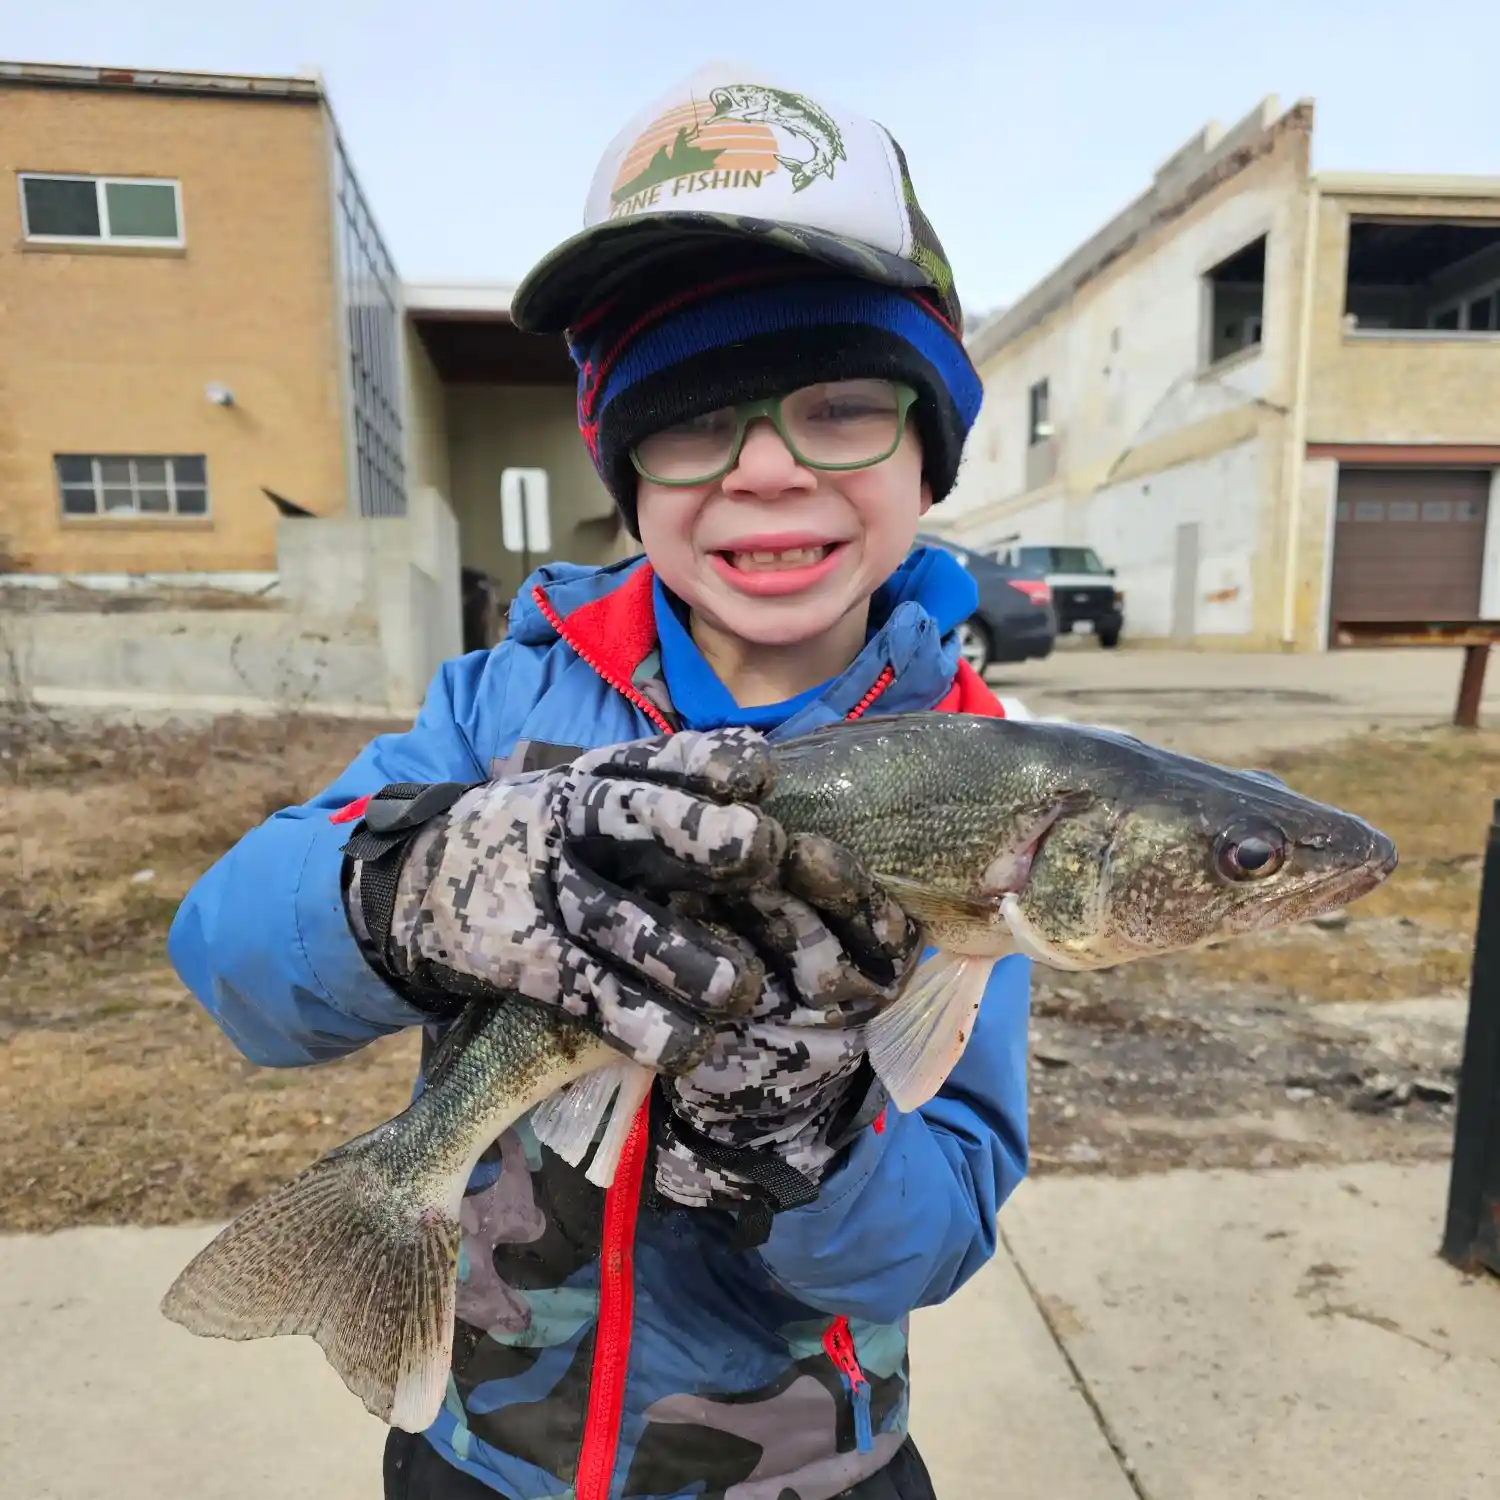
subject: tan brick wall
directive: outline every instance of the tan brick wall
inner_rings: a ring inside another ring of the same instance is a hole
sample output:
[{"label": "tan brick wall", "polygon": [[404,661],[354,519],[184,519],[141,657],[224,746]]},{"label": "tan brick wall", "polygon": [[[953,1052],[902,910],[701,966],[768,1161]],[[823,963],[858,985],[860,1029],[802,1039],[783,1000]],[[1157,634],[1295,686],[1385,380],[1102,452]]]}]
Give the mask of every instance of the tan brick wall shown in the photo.
[{"label": "tan brick wall", "polygon": [[[324,114],[315,103],[202,99],[135,93],[0,86],[0,539],[35,572],[272,569],[276,510],[259,491],[263,484],[319,513],[341,513],[347,503]],[[60,251],[23,245],[17,173],[23,171],[174,177],[181,181],[185,251]],[[206,521],[62,520],[52,461],[54,453],[202,453],[207,456],[211,517]],[[232,388],[236,406],[217,408],[203,394],[210,380]]]},{"label": "tan brick wall", "polygon": [[1477,339],[1346,333],[1343,327],[1348,229],[1351,214],[1445,218],[1479,216],[1500,220],[1500,201],[1493,199],[1352,198],[1328,196],[1320,199],[1314,319],[1311,335],[1307,437],[1308,442],[1415,443],[1500,442],[1500,338]]}]

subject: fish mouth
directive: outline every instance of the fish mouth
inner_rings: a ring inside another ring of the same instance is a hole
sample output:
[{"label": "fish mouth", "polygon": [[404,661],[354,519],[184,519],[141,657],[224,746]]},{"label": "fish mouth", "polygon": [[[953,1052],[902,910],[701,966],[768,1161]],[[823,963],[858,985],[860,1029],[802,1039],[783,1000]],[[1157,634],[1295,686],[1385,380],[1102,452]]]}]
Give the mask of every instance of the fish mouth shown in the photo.
[{"label": "fish mouth", "polygon": [[1326,894],[1345,904],[1366,894],[1384,882],[1398,866],[1398,852],[1392,840],[1377,830],[1371,830],[1369,851],[1363,863],[1331,880],[1316,893],[1320,898]]},{"label": "fish mouth", "polygon": [[1381,885],[1398,866],[1398,852],[1394,844],[1386,835],[1372,830],[1369,851],[1364,861],[1350,869],[1329,876],[1318,884],[1289,891],[1254,913],[1254,919],[1239,930],[1249,933],[1284,924],[1289,918],[1293,922],[1307,921],[1345,907],[1360,899]]}]

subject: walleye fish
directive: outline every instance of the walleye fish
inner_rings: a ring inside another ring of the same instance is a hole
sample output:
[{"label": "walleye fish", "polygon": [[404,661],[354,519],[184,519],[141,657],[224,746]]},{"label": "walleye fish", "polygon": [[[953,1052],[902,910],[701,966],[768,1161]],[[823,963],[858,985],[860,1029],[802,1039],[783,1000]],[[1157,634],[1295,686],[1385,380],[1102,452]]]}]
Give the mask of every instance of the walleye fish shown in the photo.
[{"label": "walleye fish", "polygon": [[[845,723],[773,746],[774,784],[763,805],[790,832],[821,833],[853,851],[918,923],[936,952],[865,1029],[870,1062],[903,1113],[932,1098],[962,1054],[993,964],[1014,951],[1062,969],[1100,968],[1298,921],[1346,904],[1380,884],[1397,862],[1392,841],[1355,816],[1307,799],[1262,773],[1237,772],[1154,748],[1115,731],[958,715],[910,714]],[[527,1112],[539,1139],[577,1165],[593,1147],[589,1178],[607,1187],[653,1075],[557,1012],[519,1000],[470,1006],[432,1056],[422,1091],[401,1115],[333,1151],[226,1227],[181,1273],[162,1302],[164,1314],[199,1335],[246,1339],[298,1333],[314,1337],[348,1388],[387,1423],[416,1433],[435,1421],[445,1395],[452,1347],[462,1196],[481,1152]]]}]

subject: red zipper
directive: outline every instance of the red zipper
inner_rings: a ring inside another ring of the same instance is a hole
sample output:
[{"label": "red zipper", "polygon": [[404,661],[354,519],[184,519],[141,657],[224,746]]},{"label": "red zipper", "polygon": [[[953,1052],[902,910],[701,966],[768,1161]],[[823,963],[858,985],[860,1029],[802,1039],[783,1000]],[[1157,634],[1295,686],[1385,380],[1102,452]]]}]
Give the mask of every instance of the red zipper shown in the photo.
[{"label": "red zipper", "polygon": [[[605,1195],[600,1265],[599,1303],[588,1407],[574,1488],[575,1500],[607,1500],[618,1450],[633,1323],[633,1254],[641,1185],[649,1144],[650,1098],[642,1104],[628,1136],[612,1183]],[[675,729],[655,705],[628,682],[607,670],[571,636],[540,585],[533,586],[532,600],[560,637],[606,684],[621,694],[666,735]],[[835,1357],[828,1341],[840,1327],[854,1375],[839,1365],[851,1382],[860,1452],[871,1451],[869,1385],[857,1363],[846,1319],[840,1318],[825,1336],[825,1348]],[[889,664],[847,718],[853,720],[863,716],[895,678],[895,670]]]},{"label": "red zipper", "polygon": [[642,712],[664,733],[671,734],[674,728],[656,706],[628,682],[620,679],[603,667],[597,659],[568,634],[562,619],[551,605],[540,585],[535,585],[532,592],[532,597],[539,610],[557,632],[560,638],[609,686],[618,692]]},{"label": "red zipper", "polygon": [[642,1175],[648,1150],[650,1098],[640,1108],[624,1145],[612,1185],[606,1190],[600,1269],[599,1305],[588,1410],[575,1483],[575,1500],[607,1500],[617,1453],[630,1349],[633,1312],[633,1251]]},{"label": "red zipper", "polygon": [[873,1437],[871,1415],[871,1386],[858,1361],[847,1317],[839,1316],[824,1332],[823,1343],[826,1354],[848,1383],[853,1407],[856,1442],[859,1453],[867,1453],[873,1450]]}]

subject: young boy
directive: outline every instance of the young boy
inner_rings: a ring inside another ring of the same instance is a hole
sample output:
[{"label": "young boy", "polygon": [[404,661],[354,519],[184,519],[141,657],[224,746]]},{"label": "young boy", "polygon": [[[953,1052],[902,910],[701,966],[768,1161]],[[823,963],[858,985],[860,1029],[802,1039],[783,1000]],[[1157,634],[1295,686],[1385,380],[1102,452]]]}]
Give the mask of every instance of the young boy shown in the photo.
[{"label": "young boy", "polygon": [[[404,1025],[425,1024],[430,1042],[467,999],[510,987],[578,1016],[661,1075],[606,1193],[539,1143],[524,1121],[487,1151],[465,1196],[456,1343],[446,1410],[422,1437],[393,1430],[386,1452],[386,1496],[414,1500],[725,1496],[743,1500],[922,1500],[932,1489],[907,1432],[907,1314],[952,1295],[994,1252],[996,1212],[1026,1170],[1027,961],[999,963],[965,1054],[938,1097],[909,1117],[889,1108],[860,1051],[859,1026],[920,959],[918,933],[867,874],[837,848],[794,839],[774,883],[780,835],[755,806],[770,741],[859,716],[929,709],[1001,712],[959,657],[954,630],[976,607],[975,585],[945,552],[911,548],[920,517],[950,489],[982,389],[960,340],[960,310],[939,242],[917,205],[900,148],[874,123],[721,64],[695,74],[624,129],[600,163],[582,232],[543,260],[514,296],[522,329],[570,335],[583,438],[645,556],[599,569],[552,563],[523,584],[502,646],[445,665],[411,731],[375,740],[323,794],[253,830],[197,883],[174,922],[170,954],[184,979],[247,1057],[274,1067],[334,1058]],[[692,922],[692,900],[666,910],[664,892],[712,886],[723,899],[714,926]]]}]

